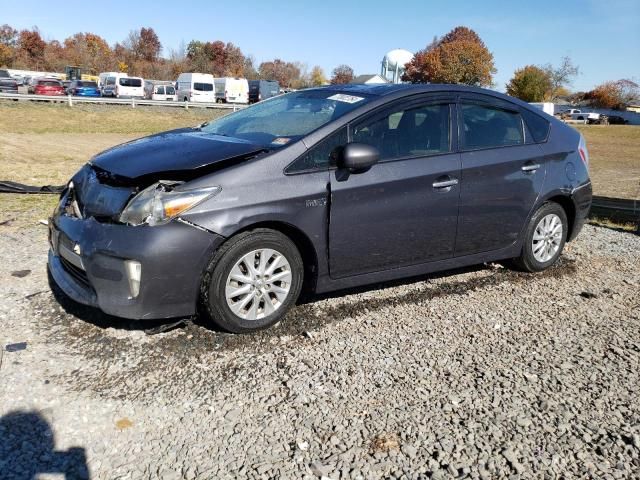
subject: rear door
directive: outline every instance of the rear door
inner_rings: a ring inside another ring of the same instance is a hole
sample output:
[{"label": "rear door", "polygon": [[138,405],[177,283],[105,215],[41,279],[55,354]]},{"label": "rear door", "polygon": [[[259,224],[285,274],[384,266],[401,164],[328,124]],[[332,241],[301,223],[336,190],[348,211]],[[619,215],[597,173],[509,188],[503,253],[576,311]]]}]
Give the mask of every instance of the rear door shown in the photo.
[{"label": "rear door", "polygon": [[350,142],[373,144],[381,153],[381,161],[364,173],[353,174],[341,169],[332,170],[330,181],[331,195],[329,233],[330,277],[338,278],[450,258],[454,252],[459,196],[460,158],[456,150],[454,99],[427,97],[387,108],[350,125]]},{"label": "rear door", "polygon": [[459,219],[455,255],[460,256],[500,249],[515,243],[542,188],[546,170],[546,163],[540,146],[525,141],[525,126],[517,106],[500,100],[478,95],[461,98],[458,105],[458,113],[462,163]]}]

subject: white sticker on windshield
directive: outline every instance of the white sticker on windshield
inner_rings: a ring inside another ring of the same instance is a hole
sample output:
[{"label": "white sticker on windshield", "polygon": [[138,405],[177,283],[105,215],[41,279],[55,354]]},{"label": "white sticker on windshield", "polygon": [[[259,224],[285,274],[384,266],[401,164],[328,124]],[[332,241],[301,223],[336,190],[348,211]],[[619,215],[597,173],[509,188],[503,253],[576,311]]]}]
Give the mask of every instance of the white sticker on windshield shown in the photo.
[{"label": "white sticker on windshield", "polygon": [[344,94],[336,94],[329,97],[328,96],[328,100],[334,100],[351,104],[356,103],[364,99],[364,97],[361,97]]}]

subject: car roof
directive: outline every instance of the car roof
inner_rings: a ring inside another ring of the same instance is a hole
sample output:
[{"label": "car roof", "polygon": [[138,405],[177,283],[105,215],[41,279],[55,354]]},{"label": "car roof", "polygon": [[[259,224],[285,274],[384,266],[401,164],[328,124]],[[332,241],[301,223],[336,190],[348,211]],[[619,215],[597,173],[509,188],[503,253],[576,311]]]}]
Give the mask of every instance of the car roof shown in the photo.
[{"label": "car roof", "polygon": [[390,96],[399,97],[419,93],[439,92],[446,93],[462,93],[486,95],[522,106],[530,110],[535,111],[531,105],[518,99],[493,90],[472,86],[456,84],[345,84],[341,85],[329,85],[321,87],[317,87],[309,90],[324,90],[353,95],[362,94],[381,97]]}]

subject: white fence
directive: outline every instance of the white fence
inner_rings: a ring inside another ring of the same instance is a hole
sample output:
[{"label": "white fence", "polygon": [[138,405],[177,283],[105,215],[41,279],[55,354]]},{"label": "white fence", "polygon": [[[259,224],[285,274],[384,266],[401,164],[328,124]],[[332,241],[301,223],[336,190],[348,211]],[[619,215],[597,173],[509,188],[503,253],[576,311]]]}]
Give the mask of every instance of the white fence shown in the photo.
[{"label": "white fence", "polygon": [[170,101],[164,101],[141,99],[131,99],[96,97],[49,96],[43,95],[18,94],[0,93],[0,100],[26,101],[41,102],[66,103],[71,107],[76,104],[106,104],[125,105],[134,108],[137,106],[155,106],[181,108],[195,108],[218,109],[231,110],[235,111],[239,109],[246,108],[247,105],[210,103]]}]

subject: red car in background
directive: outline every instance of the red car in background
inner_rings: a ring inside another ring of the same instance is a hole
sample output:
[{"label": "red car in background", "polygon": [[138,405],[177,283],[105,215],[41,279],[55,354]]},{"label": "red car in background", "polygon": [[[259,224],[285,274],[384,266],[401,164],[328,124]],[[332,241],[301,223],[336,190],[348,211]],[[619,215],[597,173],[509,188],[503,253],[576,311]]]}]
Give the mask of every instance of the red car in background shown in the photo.
[{"label": "red car in background", "polygon": [[37,95],[64,95],[64,90],[62,84],[59,80],[55,79],[39,79],[35,82],[33,93]]}]

